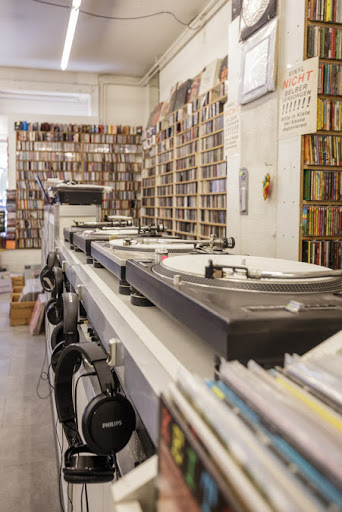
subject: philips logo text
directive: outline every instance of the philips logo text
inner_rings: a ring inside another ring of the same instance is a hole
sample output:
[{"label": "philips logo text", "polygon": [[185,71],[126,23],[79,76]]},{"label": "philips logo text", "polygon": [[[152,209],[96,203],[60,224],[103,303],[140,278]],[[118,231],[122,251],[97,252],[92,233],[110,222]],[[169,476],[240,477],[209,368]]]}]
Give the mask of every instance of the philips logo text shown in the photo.
[{"label": "philips logo text", "polygon": [[102,429],[109,428],[117,427],[118,426],[122,426],[122,420],[116,420],[118,421],[114,421],[102,423]]}]

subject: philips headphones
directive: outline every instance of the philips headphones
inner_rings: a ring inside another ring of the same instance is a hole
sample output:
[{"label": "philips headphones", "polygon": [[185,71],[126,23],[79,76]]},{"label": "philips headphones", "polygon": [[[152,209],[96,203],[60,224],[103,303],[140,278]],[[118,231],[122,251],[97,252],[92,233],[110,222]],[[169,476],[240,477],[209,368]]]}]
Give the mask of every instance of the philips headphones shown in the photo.
[{"label": "philips headphones", "polygon": [[[64,320],[57,324],[53,330],[52,333],[50,342],[52,351],[51,358],[51,366],[54,372],[55,372],[58,362],[60,356],[65,347],[69,344],[79,342],[79,332],[77,327],[78,323],[78,318],[79,302],[77,294],[73,293],[64,293],[61,295],[62,307],[64,311]],[[79,363],[77,368],[79,368]]]},{"label": "philips headphones", "polygon": [[[62,424],[69,446],[64,457],[65,466],[63,470],[65,480],[70,483],[103,483],[111,481],[114,476],[114,468],[115,454],[121,450],[128,442],[135,428],[136,423],[134,410],[128,399],[123,395],[116,392],[113,375],[106,361],[107,355],[100,346],[92,342],[86,342],[70,345],[63,350],[57,366],[55,380],[55,394],[56,404],[59,420]],[[85,408],[82,419],[82,431],[86,444],[84,444],[80,435],[76,420],[76,414],[73,402],[72,376],[74,367],[81,355],[86,360],[94,367],[101,389],[101,393],[93,398]]]},{"label": "philips headphones", "polygon": [[54,286],[51,291],[55,297],[51,298],[47,303],[46,308],[46,312],[49,322],[56,326],[59,323],[63,320],[63,302],[62,298],[63,290],[63,270],[59,267],[53,267],[51,274],[53,277]]},{"label": "philips headphones", "polygon": [[58,264],[57,256],[56,256],[55,252],[51,251],[48,253],[46,265],[42,270],[40,274],[40,279],[42,286],[45,291],[52,292],[55,287],[55,277],[53,271],[53,267]]}]

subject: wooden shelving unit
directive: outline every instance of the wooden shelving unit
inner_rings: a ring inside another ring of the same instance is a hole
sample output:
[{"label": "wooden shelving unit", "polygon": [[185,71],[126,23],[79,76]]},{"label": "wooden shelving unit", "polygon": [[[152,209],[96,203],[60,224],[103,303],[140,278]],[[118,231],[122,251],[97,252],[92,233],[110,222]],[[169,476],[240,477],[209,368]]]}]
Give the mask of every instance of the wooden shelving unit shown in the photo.
[{"label": "wooden shelving unit", "polygon": [[41,248],[41,230],[44,214],[44,202],[35,177],[39,176],[44,186],[49,178],[56,178],[69,181],[73,180],[81,183],[107,185],[115,190],[103,199],[103,216],[114,213],[139,217],[140,183],[142,155],[141,136],[141,128],[123,127],[123,133],[114,133],[117,129],[116,125],[52,125],[23,123],[26,129],[20,129],[19,123],[16,130],[16,248]]},{"label": "wooden shelving unit", "polygon": [[83,182],[91,184],[107,185],[112,188],[112,192],[104,194],[103,205],[103,216],[113,214],[128,215],[139,219],[142,160],[141,130],[137,133],[137,128],[125,127],[127,132],[122,134],[86,133],[82,134],[83,150]]},{"label": "wooden shelving unit", "polygon": [[342,116],[340,116],[340,104],[342,107],[342,56],[334,46],[336,40],[335,36],[339,30],[342,36],[342,23],[335,23],[331,11],[327,12],[325,8],[327,4],[321,0],[322,9],[316,12],[312,9],[314,5],[310,0],[306,0],[306,14],[304,48],[304,59],[319,55],[320,78],[318,86],[318,106],[317,133],[303,136],[302,141],[301,184],[299,254],[300,260],[328,266],[334,268],[342,268],[342,144]]},{"label": "wooden shelving unit", "polygon": [[[227,97],[225,91],[226,82],[221,82],[193,101],[180,108],[146,132],[143,144],[145,148],[142,195],[142,203],[143,207],[142,218],[145,222],[162,222],[170,232],[183,238],[208,238],[213,231],[218,236],[226,236],[226,187],[227,169],[223,154],[223,107]],[[155,192],[155,211],[153,212],[150,195]],[[156,175],[153,174],[154,164],[150,159],[156,157]],[[152,191],[149,185],[153,186],[153,182],[156,188]],[[155,182],[144,181],[155,178]]]}]

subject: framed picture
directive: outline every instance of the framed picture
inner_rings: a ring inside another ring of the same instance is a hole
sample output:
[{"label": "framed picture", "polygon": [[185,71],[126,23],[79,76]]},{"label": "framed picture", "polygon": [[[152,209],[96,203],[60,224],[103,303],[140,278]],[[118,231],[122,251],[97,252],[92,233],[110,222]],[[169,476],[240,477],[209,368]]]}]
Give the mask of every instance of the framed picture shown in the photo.
[{"label": "framed picture", "polygon": [[277,41],[277,35],[278,19],[275,18],[256,34],[243,44],[242,51],[242,74],[240,84],[240,104],[246,104],[262,96],[268,92],[275,90],[276,84],[276,79]]},{"label": "framed picture", "polygon": [[241,40],[246,40],[249,36],[255,32],[277,14],[277,0],[243,0],[242,4],[240,20],[240,36]]}]

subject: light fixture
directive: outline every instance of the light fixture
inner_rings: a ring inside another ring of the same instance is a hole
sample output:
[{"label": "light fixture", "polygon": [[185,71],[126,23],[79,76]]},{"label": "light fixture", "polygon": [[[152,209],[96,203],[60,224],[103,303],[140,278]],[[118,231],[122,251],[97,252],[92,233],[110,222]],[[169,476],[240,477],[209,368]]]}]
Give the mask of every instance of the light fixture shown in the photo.
[{"label": "light fixture", "polygon": [[76,26],[79,13],[79,10],[82,0],[73,0],[72,6],[71,8],[69,20],[66,37],[64,47],[61,63],[61,69],[64,70],[67,68],[68,63]]}]

